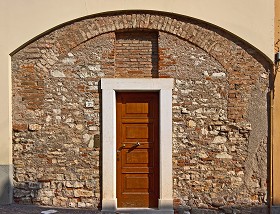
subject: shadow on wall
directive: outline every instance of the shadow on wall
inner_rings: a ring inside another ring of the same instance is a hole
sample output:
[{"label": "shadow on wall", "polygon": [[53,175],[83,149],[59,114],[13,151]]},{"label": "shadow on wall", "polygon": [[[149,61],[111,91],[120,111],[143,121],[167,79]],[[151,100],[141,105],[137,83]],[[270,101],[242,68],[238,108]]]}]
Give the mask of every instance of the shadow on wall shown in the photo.
[{"label": "shadow on wall", "polygon": [[101,213],[100,211],[91,209],[83,209],[67,208],[47,207],[35,205],[25,205],[17,204],[14,204],[10,205],[0,205],[0,213],[3,214],[11,214],[9,213],[18,214],[36,214],[43,213],[47,214],[48,213],[71,214],[94,214]]},{"label": "shadow on wall", "polygon": [[0,205],[9,204],[13,203],[12,202],[12,185],[9,179],[8,174],[5,170],[2,170],[3,166],[0,166]]},{"label": "shadow on wall", "polygon": [[[103,191],[102,184],[103,176],[102,178],[103,173],[102,168],[102,164],[99,164],[99,182],[100,194],[98,208],[100,211],[102,208],[102,199]],[[102,121],[102,94],[101,85],[101,81],[99,81],[98,84],[99,103],[99,115],[100,127],[103,127]],[[98,143],[93,146],[96,148],[100,147],[99,159],[99,163],[102,163],[102,157],[103,159],[102,152],[102,144],[103,146],[102,139],[103,134],[102,129],[104,128],[100,128],[99,139]]]},{"label": "shadow on wall", "polygon": [[224,207],[220,207],[216,210],[205,209],[199,208],[181,207],[177,207],[179,208],[175,209],[175,214],[233,214],[231,213],[238,214],[236,213],[245,214],[269,214],[269,210],[267,206],[256,206],[250,207],[234,206],[228,207],[230,206],[226,206]]}]

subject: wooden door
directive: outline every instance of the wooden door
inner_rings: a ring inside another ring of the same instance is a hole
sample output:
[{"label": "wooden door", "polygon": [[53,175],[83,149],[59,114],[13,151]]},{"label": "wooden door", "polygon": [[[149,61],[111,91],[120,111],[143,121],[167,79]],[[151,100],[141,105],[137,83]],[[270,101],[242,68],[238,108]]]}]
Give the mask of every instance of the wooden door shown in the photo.
[{"label": "wooden door", "polygon": [[158,93],[154,92],[137,93],[135,92],[123,92],[121,93],[117,93],[117,197],[118,207],[158,207],[159,189],[159,102]]}]

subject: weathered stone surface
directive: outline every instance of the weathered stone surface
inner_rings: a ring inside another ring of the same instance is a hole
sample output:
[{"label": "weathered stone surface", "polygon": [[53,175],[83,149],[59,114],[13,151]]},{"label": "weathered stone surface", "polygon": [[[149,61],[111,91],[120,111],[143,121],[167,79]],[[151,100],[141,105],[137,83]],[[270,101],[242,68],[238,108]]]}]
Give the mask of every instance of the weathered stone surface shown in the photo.
[{"label": "weathered stone surface", "polygon": [[77,197],[92,197],[93,196],[93,192],[91,191],[80,189],[76,189],[78,190],[74,190],[74,196]]},{"label": "weathered stone surface", "polygon": [[37,190],[42,188],[42,184],[38,182],[30,182],[29,181],[28,186],[30,189],[34,189]]},{"label": "weathered stone surface", "polygon": [[218,154],[217,153],[216,158],[223,159],[232,159],[232,156],[226,153],[227,152],[223,152]]},{"label": "weathered stone surface", "polygon": [[220,212],[215,210],[203,209],[197,209],[195,208],[191,210],[191,214],[220,214]]},{"label": "weathered stone surface", "polygon": [[29,124],[28,129],[31,131],[37,131],[41,130],[41,125],[37,124]]},{"label": "weathered stone surface", "polygon": [[188,121],[188,125],[191,129],[192,128],[196,127],[196,125],[195,121],[191,120]]},{"label": "weathered stone surface", "polygon": [[218,73],[213,73],[211,76],[215,78],[225,78],[226,76],[226,74],[222,72]]},{"label": "weathered stone surface", "polygon": [[224,206],[226,202],[224,198],[220,197],[216,197],[218,198],[212,198],[212,205],[215,207],[219,207]]},{"label": "weathered stone surface", "polygon": [[15,189],[14,192],[14,197],[16,198],[20,198],[24,196],[27,197],[25,196],[30,196],[31,192],[29,190],[25,190]]},{"label": "weathered stone surface", "polygon": [[51,75],[54,77],[65,77],[65,74],[63,72],[56,70],[55,71],[51,71]]},{"label": "weathered stone surface", "polygon": [[82,187],[84,186],[83,183],[75,181],[73,182],[67,181],[65,185],[66,185],[66,187],[83,188]]},{"label": "weathered stone surface", "polygon": [[13,130],[16,131],[20,131],[18,132],[22,131],[26,131],[28,129],[28,125],[26,124],[13,124]]},{"label": "weathered stone surface", "polygon": [[226,137],[222,136],[217,136],[217,138],[216,136],[212,142],[214,144],[222,144],[226,143],[227,139]]}]

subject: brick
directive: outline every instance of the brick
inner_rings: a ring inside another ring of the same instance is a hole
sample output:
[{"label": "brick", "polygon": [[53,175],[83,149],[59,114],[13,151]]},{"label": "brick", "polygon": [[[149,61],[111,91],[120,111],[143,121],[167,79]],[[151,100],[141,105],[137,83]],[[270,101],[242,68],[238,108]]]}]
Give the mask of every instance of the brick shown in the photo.
[{"label": "brick", "polygon": [[28,125],[27,124],[23,124],[17,123],[19,124],[13,124],[13,130],[19,132],[26,131],[28,129]]}]

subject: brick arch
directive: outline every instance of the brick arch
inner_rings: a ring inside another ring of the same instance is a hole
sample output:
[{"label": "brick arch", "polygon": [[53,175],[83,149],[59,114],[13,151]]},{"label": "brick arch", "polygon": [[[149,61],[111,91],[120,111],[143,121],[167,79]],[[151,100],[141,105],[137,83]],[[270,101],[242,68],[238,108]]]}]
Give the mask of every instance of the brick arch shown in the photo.
[{"label": "brick arch", "polygon": [[[234,64],[240,61],[242,57],[251,57],[254,59],[253,64],[257,61],[262,64],[267,64],[271,65],[271,62],[264,56],[262,52],[252,46],[245,41],[225,30],[206,22],[185,16],[170,14],[165,12],[145,11],[139,11],[131,12],[117,12],[91,16],[67,23],[62,27],[55,28],[52,32],[48,31],[40,36],[50,35],[60,42],[53,44],[46,41],[44,42],[48,49],[55,48],[59,49],[60,54],[66,53],[81,44],[99,35],[111,32],[127,30],[133,30],[143,29],[161,31],[169,33],[184,39],[202,49],[214,58],[227,70],[235,70]],[[12,55],[19,51],[24,46],[12,53]],[[29,42],[32,44],[36,38],[35,38]],[[57,30],[61,33],[56,34]]]},{"label": "brick arch", "polygon": [[[272,64],[264,57],[262,53],[241,39],[226,31],[210,24],[192,18],[161,12],[153,12],[141,11],[131,12],[121,12],[98,15],[88,17],[69,23],[62,27],[56,29],[22,49],[24,53],[26,47],[33,49],[26,52],[29,54],[34,55],[33,59],[37,58],[48,59],[44,64],[38,61],[35,67],[46,72],[62,57],[76,47],[94,38],[106,33],[130,30],[138,30],[143,29],[169,33],[193,44],[203,50],[219,63],[227,72],[227,79],[229,86],[229,92],[228,119],[236,121],[242,121],[246,120],[247,114],[246,110],[248,106],[246,105],[247,101],[250,97],[252,86],[259,81],[261,73],[272,71]],[[44,52],[39,50],[38,46],[44,49]]]},{"label": "brick arch", "polygon": [[[271,64],[262,54],[262,53],[245,42],[243,40],[220,28],[204,22],[187,17],[159,12],[143,12],[123,12],[107,14],[91,17],[76,21],[54,31],[47,35],[51,38],[55,37],[56,43],[48,42],[48,39],[43,41],[43,45],[49,50],[55,51],[58,57],[67,53],[76,47],[100,35],[113,32],[128,30],[137,30],[142,29],[159,31],[168,33],[174,35],[191,43],[205,51],[225,68],[228,74],[229,92],[229,102],[228,113],[229,119],[233,119],[239,121],[243,121],[246,116],[246,100],[250,96],[250,92],[253,84],[257,83],[259,73],[263,70],[271,70]],[[43,69],[47,70],[45,65],[39,65]],[[49,51],[47,51],[42,55],[49,55]],[[54,57],[53,61],[56,61],[56,57]]]},{"label": "brick arch", "polygon": [[90,18],[86,18],[68,25],[64,26],[64,34],[62,34],[58,37],[60,49],[66,52],[70,50],[92,38],[102,34],[122,30],[141,29],[156,30],[166,32],[175,35],[192,43],[207,52],[218,61],[226,68],[230,68],[232,63],[230,63],[232,57],[242,54],[244,55],[246,51],[252,56],[260,61],[266,60],[264,56],[262,60],[257,56],[262,56],[261,52],[248,44],[240,38],[218,27],[202,21],[187,17],[160,12],[139,12],[135,13],[129,12],[125,12],[121,13],[111,14],[97,16]]}]

